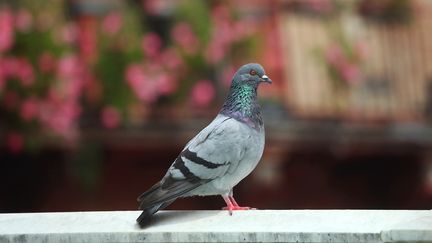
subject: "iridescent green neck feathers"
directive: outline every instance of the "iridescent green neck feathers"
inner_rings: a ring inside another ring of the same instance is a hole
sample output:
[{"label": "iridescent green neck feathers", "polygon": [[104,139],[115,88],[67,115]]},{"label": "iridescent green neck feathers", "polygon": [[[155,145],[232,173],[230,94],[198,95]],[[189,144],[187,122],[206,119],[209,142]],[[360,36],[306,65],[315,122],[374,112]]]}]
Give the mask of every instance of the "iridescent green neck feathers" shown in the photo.
[{"label": "iridescent green neck feathers", "polygon": [[226,101],[222,108],[220,113],[245,123],[252,127],[256,128],[256,129],[260,128],[263,124],[259,105],[257,101],[257,86],[252,85],[240,84],[232,84],[231,88]]}]

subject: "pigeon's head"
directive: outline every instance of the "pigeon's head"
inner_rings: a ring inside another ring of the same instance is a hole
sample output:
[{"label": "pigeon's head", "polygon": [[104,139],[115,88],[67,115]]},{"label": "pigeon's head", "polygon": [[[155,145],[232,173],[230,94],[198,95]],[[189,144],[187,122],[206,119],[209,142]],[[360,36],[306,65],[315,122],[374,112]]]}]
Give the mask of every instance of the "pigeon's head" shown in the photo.
[{"label": "pigeon's head", "polygon": [[235,74],[232,81],[234,86],[241,85],[248,85],[256,87],[261,83],[264,82],[268,83],[272,83],[272,81],[266,74],[265,76],[265,71],[263,67],[259,64],[255,63],[250,63],[244,65],[238,69],[238,70]]}]

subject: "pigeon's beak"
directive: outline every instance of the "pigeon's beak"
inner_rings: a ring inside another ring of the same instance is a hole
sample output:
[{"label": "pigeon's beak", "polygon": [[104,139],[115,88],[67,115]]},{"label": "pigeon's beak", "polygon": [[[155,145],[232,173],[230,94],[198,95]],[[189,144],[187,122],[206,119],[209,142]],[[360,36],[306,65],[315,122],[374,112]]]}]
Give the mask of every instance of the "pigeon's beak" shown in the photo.
[{"label": "pigeon's beak", "polygon": [[261,78],[262,83],[263,82],[266,82],[271,84],[272,82],[272,81],[267,75],[263,75]]}]

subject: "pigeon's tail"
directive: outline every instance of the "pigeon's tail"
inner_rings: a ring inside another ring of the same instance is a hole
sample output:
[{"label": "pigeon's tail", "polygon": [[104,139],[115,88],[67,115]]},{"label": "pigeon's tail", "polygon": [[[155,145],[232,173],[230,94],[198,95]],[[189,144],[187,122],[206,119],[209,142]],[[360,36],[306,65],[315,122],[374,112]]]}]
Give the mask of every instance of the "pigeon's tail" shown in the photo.
[{"label": "pigeon's tail", "polygon": [[[161,182],[158,182],[152,187],[148,190],[142,194],[137,199],[140,203],[139,209],[142,209],[143,211],[136,221],[140,226],[142,228],[147,225],[147,224],[150,220],[153,214],[154,214],[158,211],[161,210],[166,207],[174,201],[175,199],[174,200],[159,202],[154,202],[148,203],[149,199],[153,198],[157,198],[158,194],[160,194],[159,191],[161,191]],[[155,200],[150,200],[153,201]]]},{"label": "pigeon's tail", "polygon": [[143,212],[137,219],[138,224],[143,228],[148,222],[152,215],[168,206],[178,198],[186,195],[187,193],[196,188],[208,180],[202,180],[198,181],[178,180],[173,179],[168,176],[161,181],[157,183],[148,190],[139,196],[137,200],[140,204],[139,209],[143,209]]},{"label": "pigeon's tail", "polygon": [[172,203],[175,200],[171,200],[171,201],[166,202],[152,206],[148,207],[149,208],[144,208],[142,213],[141,214],[136,220],[138,224],[141,228],[143,228],[149,223],[152,216],[158,211],[163,209]]}]

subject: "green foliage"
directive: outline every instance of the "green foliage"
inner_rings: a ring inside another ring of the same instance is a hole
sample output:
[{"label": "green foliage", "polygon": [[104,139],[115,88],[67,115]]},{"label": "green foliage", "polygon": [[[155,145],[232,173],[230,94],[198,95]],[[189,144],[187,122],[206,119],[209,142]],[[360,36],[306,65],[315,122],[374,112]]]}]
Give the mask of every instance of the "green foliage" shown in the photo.
[{"label": "green foliage", "polygon": [[126,67],[129,62],[127,54],[119,50],[113,49],[108,49],[101,53],[99,61],[95,67],[97,76],[103,81],[103,99],[102,103],[108,105],[112,105],[119,108],[126,107],[130,103],[135,100],[131,91],[129,87],[126,83],[124,79],[124,74]]}]

